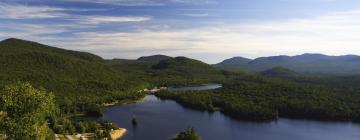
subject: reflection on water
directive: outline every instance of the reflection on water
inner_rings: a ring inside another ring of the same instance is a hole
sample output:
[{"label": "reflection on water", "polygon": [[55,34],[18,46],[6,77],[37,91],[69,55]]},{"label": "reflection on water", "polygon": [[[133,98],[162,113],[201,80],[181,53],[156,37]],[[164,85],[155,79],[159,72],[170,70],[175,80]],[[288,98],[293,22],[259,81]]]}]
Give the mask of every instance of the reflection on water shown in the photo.
[{"label": "reflection on water", "polygon": [[[339,122],[323,122],[303,120],[280,119],[277,121],[269,123],[260,123],[236,121],[218,112],[212,113],[197,111],[185,108],[173,101],[167,100],[163,101],[152,95],[148,95],[143,101],[136,104],[122,105],[109,108],[105,110],[104,115],[102,119],[114,122],[120,126],[128,129],[128,133],[124,139],[125,140],[168,140],[176,133],[183,130],[189,126],[193,126],[201,136],[203,140],[360,140],[360,125],[358,124]],[[131,121],[133,115],[137,115],[139,122],[136,128],[132,126]]]}]

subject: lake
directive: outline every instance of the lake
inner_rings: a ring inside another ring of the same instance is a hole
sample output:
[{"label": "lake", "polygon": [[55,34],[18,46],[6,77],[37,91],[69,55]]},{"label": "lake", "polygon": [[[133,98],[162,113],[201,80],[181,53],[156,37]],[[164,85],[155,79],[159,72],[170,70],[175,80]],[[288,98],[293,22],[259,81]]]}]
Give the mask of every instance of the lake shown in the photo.
[{"label": "lake", "polygon": [[[202,140],[360,140],[360,125],[347,122],[325,122],[302,120],[280,119],[277,121],[266,123],[245,122],[232,119],[218,112],[212,113],[197,111],[191,109],[185,108],[174,101],[168,100],[161,100],[153,95],[148,95],[140,102],[133,104],[114,106],[105,110],[102,119],[114,122],[119,126],[128,129],[128,133],[124,138],[124,140],[168,140],[175,134],[185,129],[190,126],[194,127],[201,136]],[[132,127],[131,120],[133,115],[137,116],[139,123],[137,127]]]},{"label": "lake", "polygon": [[218,84],[212,83],[214,84],[210,84],[199,86],[192,86],[176,87],[171,87],[167,88],[170,90],[179,91],[191,91],[191,90],[195,91],[206,90],[210,90],[217,89],[222,87],[222,84]]}]

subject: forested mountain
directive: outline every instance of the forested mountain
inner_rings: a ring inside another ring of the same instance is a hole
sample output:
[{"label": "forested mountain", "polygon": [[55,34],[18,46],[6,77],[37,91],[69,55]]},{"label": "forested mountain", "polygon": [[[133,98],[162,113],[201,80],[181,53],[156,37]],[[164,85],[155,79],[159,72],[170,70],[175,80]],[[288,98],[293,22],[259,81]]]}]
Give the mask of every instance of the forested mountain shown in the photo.
[{"label": "forested mountain", "polygon": [[261,72],[261,75],[273,77],[291,77],[299,75],[299,74],[289,69],[281,67],[276,67],[269,69]]},{"label": "forested mountain", "polygon": [[231,68],[234,67],[232,68],[241,67],[245,67],[248,63],[252,61],[252,60],[247,58],[241,57],[232,57],[234,58],[227,59],[223,61],[220,63],[216,64],[216,66],[223,67],[227,67]]},{"label": "forested mountain", "polygon": [[172,57],[164,55],[154,55],[150,56],[144,56],[137,59],[137,60],[141,61],[150,62],[159,62],[163,60],[169,59],[173,58]]},{"label": "forested mountain", "polygon": [[[108,64],[101,57],[88,53],[66,50],[45,45],[34,42],[17,39],[7,39],[0,42],[0,87],[2,91],[0,91],[0,120],[8,121],[26,118],[31,120],[38,119],[41,124],[49,122],[49,128],[56,133],[61,134],[72,134],[76,131],[94,133],[98,132],[105,127],[107,131],[114,128],[112,127],[106,128],[107,123],[102,123],[91,121],[77,121],[72,118],[77,115],[82,115],[95,116],[101,115],[101,107],[106,103],[116,103],[129,100],[131,101],[140,99],[145,95],[136,91],[142,88],[147,87],[147,83],[128,78],[130,76],[119,71],[113,68]],[[24,120],[11,122],[15,124],[4,124],[0,123],[0,136],[5,132],[10,139],[20,137],[25,138],[29,136],[33,138],[37,135],[43,132],[38,130],[30,133],[28,132],[33,130],[32,126],[23,126]],[[36,97],[38,89],[45,94],[45,91],[52,92],[47,95],[40,95],[50,98],[53,92],[55,98],[54,102],[55,106],[59,108],[59,111],[52,111],[51,114],[37,118],[33,115],[31,115],[32,111],[36,113],[42,109],[46,112],[46,108],[35,108],[41,102],[46,102],[41,98]],[[25,107],[30,113],[28,114],[18,113],[24,115],[8,115],[9,111],[14,111],[14,106],[18,112]],[[11,98],[12,95],[18,96],[14,94],[18,94],[19,98]],[[8,131],[3,128],[10,128],[13,129]],[[8,87],[15,87],[9,91]],[[16,132],[21,134],[10,135]],[[97,135],[100,139],[102,134]],[[50,131],[45,133],[51,135]],[[10,126],[16,126],[15,128]]]},{"label": "forested mountain", "polygon": [[123,73],[127,73],[137,78],[150,83],[157,86],[162,85],[183,85],[200,84],[218,81],[224,78],[223,71],[210,65],[200,61],[184,57],[175,57],[175,58],[159,56],[166,59],[158,61],[160,59],[151,59],[154,58],[158,58],[159,55],[152,56],[142,57],[136,60],[132,60],[116,59],[106,61],[114,68]]},{"label": "forested mountain", "polygon": [[267,70],[276,67],[281,67],[289,69],[297,72],[306,73],[336,74],[340,75],[347,74],[360,74],[360,56],[353,55],[335,56],[330,56],[319,54],[302,54],[304,55],[290,56],[281,56],[263,57],[252,60],[244,58],[239,59],[238,57],[232,58],[224,61],[215,65],[215,66],[222,67],[239,68],[247,70],[259,72]]},{"label": "forested mountain", "polygon": [[[122,91],[126,91],[138,85],[135,84],[130,86],[129,85],[125,75],[109,66],[105,62],[101,57],[92,54],[61,49],[44,45],[34,42],[17,39],[8,39],[0,42],[0,86],[20,81],[28,82],[37,87],[43,87],[49,91],[54,92],[60,104],[60,106],[69,112],[73,112],[76,110],[84,110],[84,104],[94,104],[102,102],[109,102],[113,101],[114,92]],[[74,102],[79,99],[83,100],[83,102]]]}]

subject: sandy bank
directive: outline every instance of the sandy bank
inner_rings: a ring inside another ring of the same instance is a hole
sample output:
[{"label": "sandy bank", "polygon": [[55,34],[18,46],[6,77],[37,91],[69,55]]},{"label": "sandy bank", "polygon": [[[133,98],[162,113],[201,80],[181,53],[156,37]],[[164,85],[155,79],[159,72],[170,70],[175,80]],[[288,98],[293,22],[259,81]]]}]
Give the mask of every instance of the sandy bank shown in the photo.
[{"label": "sandy bank", "polygon": [[123,128],[118,128],[120,129],[114,130],[110,133],[113,140],[117,140],[120,139],[126,134],[127,130]]}]

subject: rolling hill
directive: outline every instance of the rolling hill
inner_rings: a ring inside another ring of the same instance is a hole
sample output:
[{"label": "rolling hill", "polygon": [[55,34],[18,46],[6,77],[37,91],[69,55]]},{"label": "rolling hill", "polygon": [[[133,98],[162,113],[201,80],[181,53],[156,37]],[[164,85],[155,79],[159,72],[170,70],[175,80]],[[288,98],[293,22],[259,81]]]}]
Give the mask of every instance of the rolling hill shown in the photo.
[{"label": "rolling hill", "polygon": [[[11,38],[13,39],[7,39],[0,42],[0,87],[17,82],[28,82],[37,87],[42,87],[55,94],[59,105],[65,112],[85,111],[87,107],[96,106],[94,105],[114,101],[117,99],[126,98],[123,94],[133,89],[137,91],[139,85],[141,87],[142,81],[128,80],[127,75],[116,70],[107,64],[101,57],[88,53],[66,50],[49,46],[34,42]],[[134,82],[131,84],[127,84],[130,82]]]},{"label": "rolling hill", "polygon": [[173,58],[172,57],[164,55],[153,55],[151,56],[144,56],[137,59],[138,61],[151,62],[159,62],[163,60],[169,59]]},{"label": "rolling hill", "polygon": [[299,74],[291,70],[281,67],[275,67],[268,70],[264,70],[266,71],[261,72],[261,75],[265,76],[274,77],[279,77],[283,78],[288,77],[293,77],[299,75]]},{"label": "rolling hill", "polygon": [[[61,49],[44,45],[34,42],[17,39],[8,39],[0,42],[0,81],[29,81],[36,85],[47,85],[44,87],[54,90],[64,90],[68,88],[73,84],[88,84],[86,83],[98,84],[104,86],[110,86],[110,83],[117,80],[121,80],[121,74],[105,64],[103,59],[100,57],[92,54]],[[65,87],[57,87],[53,85],[61,85]]]},{"label": "rolling hill", "polygon": [[282,56],[262,57],[251,60],[251,59],[242,58],[240,59],[237,57],[229,59],[215,65],[215,66],[219,67],[232,68],[240,68],[246,70],[260,72],[276,67],[281,67],[289,69],[293,71],[304,73],[311,73],[332,74],[343,75],[356,74],[360,74],[360,56],[353,55],[335,56],[331,56],[320,54],[301,54],[303,55],[291,56]]},{"label": "rolling hill", "polygon": [[132,79],[136,79],[150,83],[155,86],[164,85],[184,85],[201,84],[218,81],[224,79],[223,71],[210,65],[200,61],[184,57],[176,57],[160,56],[163,59],[159,59],[159,54],[152,56],[142,57],[136,60],[116,59],[110,60],[106,60],[112,67],[121,72],[133,76]]}]

